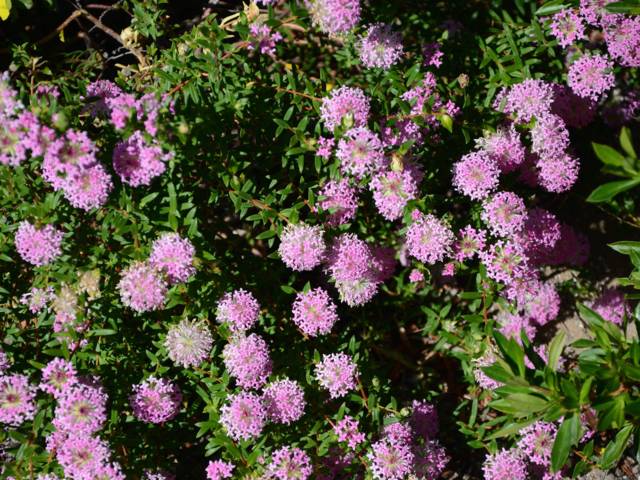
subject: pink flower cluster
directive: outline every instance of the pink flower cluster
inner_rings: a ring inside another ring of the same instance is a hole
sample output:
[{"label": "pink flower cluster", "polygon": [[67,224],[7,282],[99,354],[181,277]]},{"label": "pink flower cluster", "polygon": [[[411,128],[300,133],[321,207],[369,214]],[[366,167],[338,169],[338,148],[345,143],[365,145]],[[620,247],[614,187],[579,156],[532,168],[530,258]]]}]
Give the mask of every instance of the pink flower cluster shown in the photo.
[{"label": "pink flower cluster", "polygon": [[169,380],[150,376],[141,383],[133,386],[133,392],[130,398],[131,407],[135,416],[140,420],[144,422],[157,423],[163,423],[170,420],[176,416],[179,411],[182,398],[181,392],[178,386]]},{"label": "pink flower cluster", "polygon": [[346,34],[356,26],[360,19],[361,13],[361,9],[360,0],[304,0],[305,5],[309,9],[314,25],[318,27],[321,31],[330,35],[335,35]]},{"label": "pink flower cluster", "polygon": [[143,132],[139,131],[135,131],[129,138],[117,144],[113,151],[113,166],[115,171],[119,176],[122,182],[134,187],[150,185],[152,180],[165,172],[167,162],[173,157],[173,153],[165,153],[160,145],[153,139],[147,139]]},{"label": "pink flower cluster", "polygon": [[22,258],[33,265],[38,266],[47,265],[60,256],[62,251],[61,246],[63,236],[63,232],[59,231],[52,225],[47,225],[41,228],[37,228],[25,220],[19,224],[14,240],[16,249]]},{"label": "pink flower cluster", "polygon": [[380,68],[386,70],[399,61],[403,53],[402,37],[389,26],[380,23],[376,23],[368,27],[367,31],[360,39],[358,46],[361,61],[366,68]]},{"label": "pink flower cluster", "polygon": [[213,340],[212,336],[206,324],[202,321],[183,319],[178,323],[171,326],[165,338],[164,345],[167,350],[169,358],[176,364],[186,368],[199,366],[202,362],[206,360],[212,348]]},{"label": "pink flower cluster", "polygon": [[249,292],[243,289],[239,289],[229,293],[226,293],[218,303],[216,313],[216,317],[218,322],[227,324],[233,333],[241,333],[247,331],[255,324],[259,317],[260,307],[255,297]]},{"label": "pink flower cluster", "polygon": [[274,32],[267,24],[252,23],[249,27],[249,35],[250,43],[247,48],[250,50],[256,51],[264,54],[273,56],[275,53],[275,48],[277,43],[283,40],[283,36],[278,32]]}]

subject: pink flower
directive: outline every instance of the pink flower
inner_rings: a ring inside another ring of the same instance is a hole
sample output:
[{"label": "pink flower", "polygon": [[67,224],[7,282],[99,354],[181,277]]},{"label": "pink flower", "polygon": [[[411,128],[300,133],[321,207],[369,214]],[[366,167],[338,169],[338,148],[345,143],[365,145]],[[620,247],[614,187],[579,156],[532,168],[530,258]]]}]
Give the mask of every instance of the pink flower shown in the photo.
[{"label": "pink flower", "polygon": [[409,277],[409,281],[412,283],[416,283],[424,281],[425,278],[423,273],[418,269],[414,269],[410,272]]},{"label": "pink flower", "polygon": [[430,65],[439,68],[442,64],[442,58],[444,55],[441,49],[441,44],[437,42],[432,42],[424,45],[422,53],[424,58],[423,64],[426,66]]},{"label": "pink flower", "polygon": [[360,0],[305,0],[305,4],[310,11],[313,22],[322,32],[332,35],[337,35],[346,33],[354,28],[360,20],[361,12]]},{"label": "pink flower", "polygon": [[481,230],[477,230],[468,224],[467,226],[462,229],[458,232],[458,239],[455,244],[454,249],[454,257],[457,261],[461,262],[467,259],[473,258],[477,254],[484,249],[486,240],[485,232]]},{"label": "pink flower", "polygon": [[109,455],[109,450],[107,444],[100,438],[74,432],[64,438],[61,443],[56,452],[56,458],[64,471],[65,477],[81,479],[97,479],[97,474],[107,462]]},{"label": "pink flower", "polygon": [[157,310],[163,307],[166,300],[167,289],[167,285],[158,273],[157,270],[146,262],[135,262],[123,271],[118,286],[122,303],[127,306],[138,312],[143,312]]},{"label": "pink flower", "polygon": [[568,47],[577,41],[583,39],[585,35],[585,26],[581,17],[572,9],[564,9],[552,16],[550,26],[552,34],[556,37],[561,47]]},{"label": "pink flower", "polygon": [[26,221],[22,221],[19,225],[15,235],[15,246],[22,259],[36,266],[42,266],[53,262],[62,252],[61,246],[63,234],[52,225],[47,225],[39,229]]},{"label": "pink flower", "polygon": [[46,150],[42,166],[43,174],[44,178],[57,190],[66,188],[68,179],[78,174],[83,170],[95,166],[97,163],[96,154],[98,149],[85,132],[73,130],[68,130],[63,137],[57,138],[50,144]]},{"label": "pink flower", "polygon": [[374,174],[370,183],[370,187],[373,192],[373,197],[377,208],[384,218],[391,221],[399,219],[402,215],[406,204],[411,200],[417,198],[419,191],[418,182],[412,171],[408,169],[404,169],[401,171],[387,171],[382,173]]},{"label": "pink flower", "polygon": [[302,450],[296,447],[285,446],[277,450],[272,453],[272,460],[266,471],[267,478],[271,479],[286,480],[307,480],[312,475],[313,470],[309,456]]},{"label": "pink flower", "polygon": [[218,303],[216,313],[216,317],[218,322],[227,324],[233,333],[238,333],[243,332],[251,328],[258,320],[260,309],[258,302],[252,294],[243,289],[239,289],[225,295]]},{"label": "pink flower", "polygon": [[444,447],[436,440],[428,440],[424,444],[414,446],[413,450],[414,458],[414,473],[418,478],[429,479],[435,479],[440,478],[449,460],[449,458]]},{"label": "pink flower", "polygon": [[368,27],[367,31],[360,39],[358,46],[361,61],[366,68],[380,68],[386,70],[399,61],[403,53],[402,36],[398,33],[393,31],[392,27],[381,23],[377,23]]},{"label": "pink flower", "polygon": [[189,239],[182,238],[178,233],[165,233],[153,242],[149,259],[150,265],[160,271],[164,272],[167,276],[170,284],[185,282],[195,273],[195,268],[193,265],[193,258],[195,254],[195,249]]},{"label": "pink flower", "polygon": [[499,192],[483,203],[482,219],[495,235],[506,237],[511,236],[523,229],[527,216],[527,211],[523,200],[515,194],[511,192]]},{"label": "pink flower", "polygon": [[539,283],[533,292],[525,295],[525,300],[522,307],[530,320],[536,325],[544,325],[549,322],[555,320],[560,310],[561,299],[554,286],[548,282],[543,283]]},{"label": "pink flower", "polygon": [[498,187],[500,171],[496,162],[483,152],[472,152],[463,156],[460,161],[455,163],[453,169],[453,185],[459,192],[475,200],[480,200],[485,198]]},{"label": "pink flower", "polygon": [[325,335],[329,333],[334,325],[339,319],[336,310],[336,306],[332,301],[327,292],[321,288],[317,288],[304,293],[298,293],[292,308],[292,320],[304,334],[313,337],[320,335]]},{"label": "pink flower", "polygon": [[303,224],[289,224],[284,229],[281,236],[281,242],[278,251],[284,263],[290,268],[296,271],[312,270],[322,262],[326,247],[323,236],[324,233],[322,227]]},{"label": "pink flower", "polygon": [[528,478],[526,463],[518,451],[514,450],[507,450],[503,449],[495,454],[487,455],[483,467],[484,476],[485,480],[527,480]]},{"label": "pink flower", "polygon": [[621,326],[624,318],[630,316],[630,309],[628,304],[624,297],[624,293],[619,290],[614,288],[610,288],[603,291],[601,295],[594,301],[586,305],[588,306],[606,320],[615,324]]},{"label": "pink flower", "polygon": [[351,390],[355,389],[356,385],[357,365],[352,361],[351,357],[343,353],[335,353],[333,354],[324,354],[320,362],[315,367],[315,376],[322,388],[328,390],[331,398],[338,398],[344,396]]},{"label": "pink flower", "polygon": [[496,132],[486,137],[476,139],[476,146],[488,155],[490,159],[495,162],[502,172],[506,173],[516,170],[525,161],[525,148],[521,141],[520,136],[512,124],[508,127],[498,127]]},{"label": "pink flower", "polygon": [[551,423],[543,421],[538,421],[522,429],[520,433],[521,437],[517,444],[524,457],[533,463],[543,466],[550,466],[551,462],[551,451],[556,435],[557,427]]},{"label": "pink flower", "polygon": [[235,378],[238,385],[243,388],[260,388],[265,384],[272,370],[272,365],[267,344],[261,337],[256,334],[251,334],[245,337],[237,337],[224,347],[223,354],[224,363],[230,375]]},{"label": "pink flower", "polygon": [[636,17],[627,17],[613,23],[605,29],[605,38],[609,54],[622,65],[628,67],[640,67],[640,19]]},{"label": "pink flower", "polygon": [[539,160],[536,164],[537,169],[538,181],[543,188],[550,192],[559,193],[567,191],[574,185],[578,178],[580,165],[578,160],[568,154],[563,154],[556,157],[546,157]]},{"label": "pink flower", "polygon": [[349,130],[339,142],[336,156],[341,162],[341,168],[344,173],[352,175],[358,179],[384,168],[385,164],[385,160],[382,142],[377,135],[365,127],[359,127]]},{"label": "pink flower", "polygon": [[77,373],[71,362],[65,360],[61,358],[55,358],[46,365],[42,371],[42,382],[39,384],[41,389],[57,398],[65,394],[68,388],[75,385],[78,382]]},{"label": "pink flower", "polygon": [[22,295],[20,299],[20,303],[27,305],[31,313],[36,314],[47,308],[47,304],[53,300],[55,296],[53,288],[49,287],[41,289],[40,288],[32,287],[30,291]]},{"label": "pink flower", "polygon": [[329,181],[321,190],[319,194],[326,198],[318,203],[321,210],[330,211],[327,221],[328,225],[335,227],[348,222],[352,220],[355,216],[358,204],[357,190],[349,185],[348,179],[342,179],[338,181]]},{"label": "pink flower", "polygon": [[553,98],[553,94],[551,85],[541,80],[526,79],[521,83],[512,86],[508,91],[504,92],[496,98],[495,108],[505,113],[515,115],[519,123],[528,123],[531,119],[536,118],[549,111]]},{"label": "pink flower", "polygon": [[601,55],[584,55],[570,65],[567,77],[568,84],[575,93],[582,97],[589,98],[594,101],[598,101],[602,96],[605,93],[613,87],[615,82],[615,77],[612,72],[613,64],[609,59]]},{"label": "pink flower", "polygon": [[490,246],[488,250],[480,253],[480,257],[487,270],[487,275],[494,280],[508,285],[526,276],[529,270],[526,257],[521,247],[513,242],[498,241]]},{"label": "pink flower", "polygon": [[420,215],[418,219],[411,224],[408,229],[406,235],[406,243],[409,254],[424,263],[431,264],[444,260],[445,256],[449,254],[454,240],[454,235],[445,223],[431,214]]},{"label": "pink flower", "polygon": [[113,187],[111,177],[106,171],[102,165],[97,164],[92,167],[80,170],[67,178],[63,191],[64,195],[72,206],[88,211],[94,208],[97,208],[105,204]]},{"label": "pink flower", "polygon": [[154,141],[149,142],[141,131],[136,131],[125,141],[118,143],[115,147],[113,153],[113,163],[114,169],[123,182],[134,187],[150,185],[152,179],[164,173],[166,167],[166,163],[173,157],[173,153],[165,153],[161,147]]},{"label": "pink flower", "polygon": [[563,121],[560,117],[550,113],[545,113],[537,118],[537,120],[531,131],[532,151],[537,154],[543,159],[550,158],[554,158],[563,155],[569,145],[569,133]]},{"label": "pink flower", "polygon": [[317,142],[316,155],[322,158],[330,158],[332,154],[334,145],[335,143],[335,139],[326,137],[320,137]]},{"label": "pink flower", "polygon": [[268,25],[264,24],[252,23],[249,27],[249,38],[251,42],[247,48],[250,50],[259,51],[259,53],[273,56],[275,53],[275,47],[278,42],[282,41],[283,37],[279,32],[274,32]]},{"label": "pink flower", "polygon": [[175,364],[186,368],[198,366],[208,358],[213,343],[213,339],[207,325],[202,321],[183,319],[177,324],[172,325],[167,334],[164,345],[168,352],[168,356]]},{"label": "pink flower", "polygon": [[221,407],[220,422],[230,437],[235,440],[246,440],[257,437],[261,434],[266,418],[266,411],[261,398],[256,394],[248,392],[240,392],[242,393],[228,395],[228,403]]},{"label": "pink flower", "polygon": [[358,445],[364,442],[366,438],[365,434],[359,431],[358,427],[359,427],[358,421],[354,418],[348,415],[336,422],[333,428],[339,442],[346,442],[350,449],[356,449]]},{"label": "pink flower", "polygon": [[332,91],[329,97],[324,98],[320,109],[322,122],[324,122],[327,129],[332,131],[344,124],[345,128],[359,127],[363,127],[367,124],[370,111],[370,101],[361,89],[344,86]]},{"label": "pink flower", "polygon": [[12,426],[18,426],[27,420],[31,420],[35,417],[36,409],[35,401],[36,393],[36,388],[29,384],[29,380],[27,376],[18,374],[4,375],[0,374],[0,423]]},{"label": "pink flower", "polygon": [[59,430],[71,433],[80,433],[89,435],[94,433],[101,429],[106,419],[106,408],[107,396],[101,387],[82,384],[71,384],[61,392],[58,398],[58,402],[55,412],[55,417],[52,423]]},{"label": "pink flower", "polygon": [[477,384],[483,389],[492,391],[503,385],[502,384],[488,376],[482,369],[482,367],[489,367],[495,363],[496,359],[493,353],[490,349],[487,349],[481,357],[474,360],[473,362],[475,366],[473,373]]},{"label": "pink flower", "polygon": [[182,399],[182,395],[178,386],[170,381],[165,379],[150,376],[141,383],[133,386],[133,392],[130,398],[131,407],[135,416],[141,421],[153,423],[163,423],[170,420],[176,416],[180,409],[180,403]]},{"label": "pink flower", "polygon": [[233,471],[235,467],[231,464],[227,462],[220,460],[210,461],[209,462],[206,470],[207,480],[222,480],[228,478],[232,478]]},{"label": "pink flower", "polygon": [[374,479],[379,480],[403,480],[411,473],[414,460],[414,456],[409,445],[405,444],[392,442],[388,440],[384,439],[372,444],[371,451],[366,455],[370,463],[370,469]]},{"label": "pink flower", "polygon": [[304,392],[300,385],[295,381],[286,378],[271,383],[266,386],[263,392],[263,400],[269,420],[278,423],[289,424],[301,418],[304,413],[306,403],[304,397]]},{"label": "pink flower", "polygon": [[438,433],[439,429],[439,423],[438,414],[435,406],[423,400],[413,400],[412,405],[412,412],[409,419],[409,423],[415,435],[420,436],[426,440],[434,439]]}]

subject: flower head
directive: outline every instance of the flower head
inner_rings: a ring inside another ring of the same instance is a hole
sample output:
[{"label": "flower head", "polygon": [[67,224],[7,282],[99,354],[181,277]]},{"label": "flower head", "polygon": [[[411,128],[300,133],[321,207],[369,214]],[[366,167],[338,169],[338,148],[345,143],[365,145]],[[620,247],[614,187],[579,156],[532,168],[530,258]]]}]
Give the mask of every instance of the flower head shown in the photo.
[{"label": "flower head", "polygon": [[304,293],[298,293],[292,308],[293,316],[293,321],[303,333],[312,337],[329,333],[334,325],[338,320],[338,316],[336,310],[336,306],[332,301],[327,292],[321,288],[316,288]]},{"label": "flower head", "polygon": [[122,303],[127,306],[138,312],[143,312],[157,310],[163,307],[166,300],[167,289],[167,285],[161,277],[156,269],[146,262],[135,262],[123,271],[118,286]]},{"label": "flower head", "polygon": [[52,301],[55,297],[53,287],[42,288],[44,289],[33,287],[30,291],[22,295],[20,299],[20,303],[27,305],[31,313],[35,314],[40,312],[46,308],[48,303]]},{"label": "flower head", "polygon": [[64,389],[59,397],[53,422],[57,429],[67,432],[90,434],[94,433],[100,430],[106,419],[106,410],[107,396],[104,392],[101,387],[83,384],[76,384]]},{"label": "flower head", "polygon": [[274,32],[267,24],[261,24],[256,22],[251,24],[249,27],[249,38],[251,43],[247,47],[249,50],[258,51],[262,54],[271,55],[272,57],[275,53],[275,48],[277,43],[283,40],[283,36],[278,32]]},{"label": "flower head", "polygon": [[518,442],[518,447],[522,452],[523,456],[533,463],[543,466],[550,466],[551,462],[551,451],[556,435],[557,430],[556,426],[551,423],[543,421],[538,421],[521,430],[520,434],[521,438]]},{"label": "flower head", "polygon": [[553,93],[551,85],[541,80],[527,79],[520,83],[513,86],[496,99],[496,108],[508,114],[512,114],[516,116],[518,122],[523,123],[528,123],[531,119],[536,118],[549,111],[553,97]]},{"label": "flower head", "polygon": [[290,268],[297,271],[311,270],[322,262],[326,247],[323,236],[323,229],[319,226],[311,226],[304,224],[289,224],[284,230],[281,236],[281,242],[278,251],[284,263]]},{"label": "flower head", "polygon": [[169,358],[176,364],[186,368],[200,365],[208,356],[211,350],[213,339],[209,330],[204,322],[193,320],[183,319],[177,324],[172,325],[167,334],[164,344],[168,352]]},{"label": "flower head", "polygon": [[499,192],[489,199],[483,205],[482,218],[489,228],[495,235],[509,237],[523,229],[527,215],[527,211],[523,200],[515,194],[511,192]]},{"label": "flower head", "polygon": [[489,158],[495,162],[502,172],[509,172],[513,171],[523,164],[525,157],[525,148],[521,141],[520,136],[513,124],[508,127],[498,127],[497,131],[489,136],[476,139],[476,146],[489,156]]},{"label": "flower head", "polygon": [[412,405],[412,412],[409,419],[409,423],[415,435],[421,436],[426,440],[435,438],[439,430],[439,423],[438,414],[435,406],[423,400],[413,400]]},{"label": "flower head", "polygon": [[222,480],[228,478],[232,478],[233,471],[235,467],[234,465],[224,461],[220,460],[210,461],[209,462],[206,470],[207,480]]},{"label": "flower head", "polygon": [[248,330],[255,324],[259,317],[260,307],[255,297],[249,292],[243,289],[239,289],[229,293],[226,293],[218,303],[216,313],[216,317],[218,322],[227,324],[233,333],[239,333]]},{"label": "flower head", "polygon": [[345,442],[350,449],[356,449],[358,445],[364,442],[366,437],[365,434],[359,431],[359,425],[356,419],[348,415],[336,422],[333,428],[339,442]]},{"label": "flower head", "polygon": [[295,381],[288,379],[283,379],[271,383],[264,388],[263,395],[263,401],[266,408],[268,418],[276,423],[289,424],[301,418],[304,413],[306,403],[304,397],[304,392],[301,386]]},{"label": "flower head", "polygon": [[149,259],[150,265],[166,274],[170,283],[186,282],[195,272],[193,264],[193,258],[195,254],[195,250],[191,242],[187,239],[181,237],[176,233],[165,233],[153,242]]},{"label": "flower head", "polygon": [[322,210],[331,211],[327,221],[330,226],[337,226],[351,221],[355,216],[358,204],[357,190],[349,185],[348,179],[342,179],[338,181],[331,181],[326,184],[318,194],[326,198],[317,203]]},{"label": "flower head", "polygon": [[562,47],[568,47],[585,36],[585,26],[582,19],[574,9],[564,9],[552,16],[550,26],[552,34],[554,35]]},{"label": "flower head", "polygon": [[487,455],[483,467],[484,476],[485,480],[503,480],[507,479],[514,480],[526,480],[528,477],[526,463],[518,451],[514,450],[507,450],[503,449],[495,454]]},{"label": "flower head", "polygon": [[323,388],[328,390],[331,398],[338,398],[347,394],[348,392],[356,387],[357,366],[348,355],[341,353],[335,353],[333,354],[324,354],[320,362],[315,367],[315,377]]},{"label": "flower head", "polygon": [[497,164],[490,156],[483,152],[472,152],[463,156],[460,161],[455,163],[453,169],[453,185],[459,192],[475,200],[480,200],[485,198],[497,188],[499,180],[500,170]]},{"label": "flower head", "polygon": [[378,136],[366,127],[358,127],[350,130],[339,140],[336,156],[341,162],[341,168],[344,173],[352,175],[358,179],[370,174],[374,173],[385,166],[385,161],[383,145]]},{"label": "flower head", "polygon": [[260,436],[266,420],[266,410],[260,396],[250,392],[241,392],[241,393],[229,395],[227,404],[223,405],[221,409],[220,422],[230,437],[235,440],[246,440]]},{"label": "flower head", "polygon": [[91,167],[79,170],[67,178],[65,184],[63,191],[64,195],[72,206],[88,211],[94,208],[97,208],[105,204],[113,187],[111,177],[102,165],[98,164]]},{"label": "flower head", "polygon": [[62,253],[61,245],[63,234],[52,225],[47,225],[41,228],[37,228],[33,225],[26,221],[22,221],[17,229],[14,240],[16,248],[22,259],[36,266],[42,266],[50,263]]},{"label": "flower head", "polygon": [[407,203],[417,197],[419,189],[417,180],[412,171],[408,169],[404,169],[401,171],[392,170],[375,174],[370,183],[370,187],[373,192],[373,197],[377,208],[384,218],[391,221],[396,220],[401,217]]},{"label": "flower head", "polygon": [[265,341],[258,334],[251,334],[247,336],[241,336],[234,338],[224,347],[223,354],[224,363],[231,376],[235,378],[238,385],[243,388],[260,388],[265,384],[272,370],[272,364],[269,354],[269,350]]},{"label": "flower head", "polygon": [[361,61],[366,68],[381,68],[387,70],[400,59],[403,53],[402,38],[400,34],[394,31],[389,25],[385,25],[381,23],[377,23],[368,27],[367,31],[360,39],[358,47]]},{"label": "flower head", "polygon": [[404,480],[411,472],[414,459],[410,446],[405,444],[392,442],[386,439],[384,439],[372,444],[371,450],[367,455],[370,465],[370,469],[374,479],[379,480]]},{"label": "flower head", "polygon": [[332,131],[343,124],[346,128],[359,127],[363,127],[367,124],[370,111],[370,102],[368,98],[361,89],[344,86],[332,91],[329,97],[324,98],[320,109],[321,117],[327,129]]},{"label": "flower head", "polygon": [[179,411],[182,395],[179,386],[168,380],[151,376],[141,383],[133,386],[133,392],[129,399],[135,416],[141,421],[153,423],[163,423],[175,417]]},{"label": "flower head", "polygon": [[310,458],[304,451],[296,447],[285,446],[277,450],[272,453],[272,460],[268,467],[266,472],[267,478],[282,480],[305,480],[309,478],[313,472]]},{"label": "flower head", "polygon": [[61,358],[55,358],[46,365],[42,371],[42,382],[39,384],[41,389],[57,398],[65,394],[66,390],[78,382],[77,373],[71,362],[65,360]]},{"label": "flower head", "polygon": [[584,55],[570,65],[567,77],[568,84],[575,93],[582,97],[589,98],[594,101],[598,101],[602,95],[612,88],[615,82],[615,77],[612,72],[613,64],[608,58],[601,55]]},{"label": "flower head", "polygon": [[622,325],[624,317],[630,317],[630,309],[622,291],[614,288],[610,288],[603,291],[599,297],[594,301],[586,305],[588,306],[603,318],[617,325]]},{"label": "flower head", "polygon": [[35,398],[36,394],[36,388],[29,383],[29,379],[25,375],[15,374],[9,375],[0,375],[0,423],[12,426],[18,426],[25,421],[33,419],[36,412]]},{"label": "flower head", "polygon": [[578,178],[580,165],[578,160],[568,154],[563,154],[556,157],[546,157],[539,160],[536,164],[537,170],[537,179],[541,186],[550,192],[559,193],[567,191],[574,185]]},{"label": "flower head", "polygon": [[173,154],[164,152],[162,148],[154,141],[148,142],[141,131],[136,131],[126,140],[117,144],[114,149],[113,154],[113,163],[114,169],[123,182],[134,187],[145,185],[150,185],[152,179],[164,173],[167,161],[172,158]]},{"label": "flower head", "polygon": [[310,11],[313,22],[322,32],[332,35],[337,35],[346,33],[355,27],[360,19],[361,11],[360,0],[304,0]]},{"label": "flower head", "polygon": [[475,229],[470,225],[468,225],[458,232],[458,239],[454,246],[454,257],[457,261],[461,262],[467,259],[473,258],[477,254],[485,248],[486,236],[484,231]]},{"label": "flower head", "polygon": [[424,215],[419,213],[416,220],[409,227],[406,234],[406,243],[409,254],[424,263],[431,264],[444,260],[445,256],[449,254],[452,245],[454,240],[454,235],[446,224],[441,220],[431,214]]}]

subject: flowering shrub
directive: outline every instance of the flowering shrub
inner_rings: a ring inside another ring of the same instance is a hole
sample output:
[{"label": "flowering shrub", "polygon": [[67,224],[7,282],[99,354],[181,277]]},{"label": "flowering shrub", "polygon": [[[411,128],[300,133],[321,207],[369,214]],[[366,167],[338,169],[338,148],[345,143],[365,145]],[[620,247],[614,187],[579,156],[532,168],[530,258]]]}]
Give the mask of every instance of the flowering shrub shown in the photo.
[{"label": "flowering shrub", "polygon": [[10,479],[369,479],[392,480],[464,477],[498,480],[575,478],[595,468],[627,471],[637,454],[640,431],[640,322],[640,245],[637,241],[640,164],[633,146],[639,105],[640,26],[634,2],[447,2],[417,9],[413,2],[362,2],[358,0],[258,0],[242,7],[205,2],[197,12],[156,2],[75,5],[43,38],[33,38],[29,4],[0,7],[10,40],[0,84],[0,425],[0,477]]}]

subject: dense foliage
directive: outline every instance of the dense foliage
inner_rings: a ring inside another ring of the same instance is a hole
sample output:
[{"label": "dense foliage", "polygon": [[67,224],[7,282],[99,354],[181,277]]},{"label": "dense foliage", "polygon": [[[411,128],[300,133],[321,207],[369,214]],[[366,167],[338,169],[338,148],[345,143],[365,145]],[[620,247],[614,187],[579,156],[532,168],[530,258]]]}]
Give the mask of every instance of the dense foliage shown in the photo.
[{"label": "dense foliage", "polygon": [[501,480],[576,478],[594,469],[628,472],[640,459],[640,283],[638,117],[640,106],[640,3],[601,0],[394,2],[347,0],[263,0],[245,5],[120,1],[112,5],[63,3],[40,7],[4,1],[0,6],[6,38],[0,92],[0,478],[27,479],[399,479],[474,478]]}]

